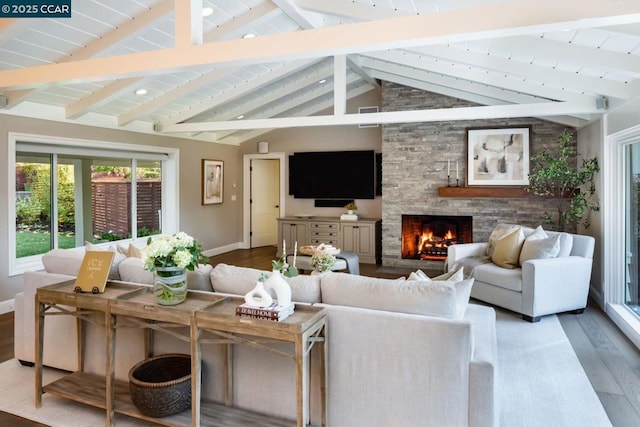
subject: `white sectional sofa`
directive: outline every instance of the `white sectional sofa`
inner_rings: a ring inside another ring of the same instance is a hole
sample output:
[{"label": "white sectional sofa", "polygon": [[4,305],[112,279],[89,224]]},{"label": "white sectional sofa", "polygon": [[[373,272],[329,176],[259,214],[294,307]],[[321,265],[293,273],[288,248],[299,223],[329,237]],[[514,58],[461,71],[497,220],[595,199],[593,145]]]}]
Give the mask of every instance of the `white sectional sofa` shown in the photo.
[{"label": "white sectional sofa", "polygon": [[451,269],[465,268],[466,276],[475,278],[471,297],[521,314],[526,321],[538,322],[541,316],[564,312],[582,313],[587,304],[592,267],[595,239],[590,236],[550,231],[545,231],[540,228],[520,227],[522,233],[519,239],[514,238],[506,247],[508,253],[502,253],[502,265],[497,264],[491,254],[491,250],[500,237],[500,226],[506,232],[516,225],[510,224],[500,224],[487,242],[479,242],[453,245],[448,248],[447,266]]},{"label": "white sectional sofa", "polygon": [[[469,288],[473,282],[423,282],[411,280],[389,280],[334,272],[321,275],[300,276],[290,279],[293,300],[300,304],[316,304],[328,309],[328,426],[381,426],[498,426],[499,410],[496,394],[497,356],[495,312],[492,308],[468,303]],[[296,414],[294,368],[291,360],[247,346],[234,347],[234,404],[243,408],[293,419]],[[59,273],[63,263],[59,260],[49,266],[52,271],[25,273],[24,292],[16,296],[16,359],[33,361],[34,327],[34,295],[38,287],[74,277]],[[46,365],[69,370],[77,370],[74,342],[78,342],[74,320],[54,315],[59,323],[46,321],[44,360]],[[252,288],[263,271],[220,264],[197,273],[196,282],[206,276],[213,291],[229,294],[243,294]],[[203,346],[202,399],[223,401],[223,353],[220,345]],[[144,357],[142,331],[133,329],[117,331],[116,378],[126,379],[129,369]],[[101,326],[89,323],[84,329],[85,371],[105,374],[105,336]],[[319,385],[319,365],[312,351],[310,379],[311,421],[315,426],[320,424]],[[120,280],[150,284],[140,260],[125,259],[119,265]],[[154,353],[189,352],[188,344],[166,334],[156,333],[154,339]],[[66,343],[59,343],[63,335]]]}]

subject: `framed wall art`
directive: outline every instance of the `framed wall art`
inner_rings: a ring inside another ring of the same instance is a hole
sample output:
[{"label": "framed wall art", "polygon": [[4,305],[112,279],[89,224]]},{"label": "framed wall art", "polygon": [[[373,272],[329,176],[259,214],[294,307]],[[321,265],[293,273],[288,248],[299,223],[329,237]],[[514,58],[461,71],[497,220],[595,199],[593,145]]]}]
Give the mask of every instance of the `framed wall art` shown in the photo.
[{"label": "framed wall art", "polygon": [[219,204],[223,202],[224,161],[202,159],[202,205],[215,204]]},{"label": "framed wall art", "polygon": [[494,128],[467,128],[467,185],[472,186],[525,186],[529,183],[530,127],[498,127]]}]

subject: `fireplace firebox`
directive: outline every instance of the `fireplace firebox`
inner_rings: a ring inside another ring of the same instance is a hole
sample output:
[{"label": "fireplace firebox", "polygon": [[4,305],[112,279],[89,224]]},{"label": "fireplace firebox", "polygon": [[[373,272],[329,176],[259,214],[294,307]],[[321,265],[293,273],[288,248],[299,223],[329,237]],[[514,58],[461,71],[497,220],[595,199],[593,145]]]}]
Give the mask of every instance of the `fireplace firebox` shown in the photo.
[{"label": "fireplace firebox", "polygon": [[403,259],[411,259],[437,261],[446,260],[448,247],[454,244],[472,242],[472,216],[440,215],[402,215],[402,243],[401,247]]}]

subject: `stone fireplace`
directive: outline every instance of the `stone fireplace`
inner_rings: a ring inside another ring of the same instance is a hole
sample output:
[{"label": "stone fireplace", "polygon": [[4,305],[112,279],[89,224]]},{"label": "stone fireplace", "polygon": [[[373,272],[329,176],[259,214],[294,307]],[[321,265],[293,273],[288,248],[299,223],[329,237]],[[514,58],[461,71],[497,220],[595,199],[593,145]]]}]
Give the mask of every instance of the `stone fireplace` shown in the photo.
[{"label": "stone fireplace", "polygon": [[[442,256],[446,251],[438,245],[447,244],[459,240],[479,242],[486,241],[494,227],[501,222],[516,223],[533,227],[540,225],[545,212],[551,212],[554,208],[549,199],[523,196],[507,197],[489,191],[481,197],[466,194],[443,196],[439,195],[438,188],[447,186],[447,164],[458,162],[461,187],[466,185],[466,129],[472,127],[531,126],[530,151],[532,155],[543,150],[550,150],[557,146],[558,136],[567,126],[534,118],[518,118],[483,120],[433,121],[383,124],[382,132],[382,265],[390,267],[443,271],[444,257],[432,260],[416,258],[417,249],[416,234],[421,235],[422,219],[409,233],[407,238],[403,238],[407,214],[426,214],[431,217],[453,215],[471,218],[472,225],[457,231],[455,239],[446,235],[447,230],[436,230],[434,234],[436,238],[434,252],[442,252],[437,256]],[[383,81],[381,95],[383,112],[469,107],[476,104],[459,99]],[[471,235],[460,237],[463,232]]]},{"label": "stone fireplace", "polygon": [[472,216],[434,215],[402,215],[402,234],[401,250],[403,259],[409,259],[431,261],[442,261],[446,259],[448,247],[458,243],[469,243],[473,241]]}]

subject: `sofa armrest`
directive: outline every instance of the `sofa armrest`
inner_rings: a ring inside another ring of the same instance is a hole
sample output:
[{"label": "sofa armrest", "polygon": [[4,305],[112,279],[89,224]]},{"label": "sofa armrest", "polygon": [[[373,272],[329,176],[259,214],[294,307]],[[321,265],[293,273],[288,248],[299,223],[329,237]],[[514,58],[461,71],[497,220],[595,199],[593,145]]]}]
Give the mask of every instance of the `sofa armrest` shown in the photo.
[{"label": "sofa armrest", "polygon": [[448,247],[448,253],[446,263],[447,269],[451,270],[456,263],[463,258],[484,256],[488,247],[488,243],[484,242],[479,242],[475,243],[468,243],[452,245]]},{"label": "sofa armrest", "polygon": [[[69,280],[74,280],[75,276],[42,272],[25,272],[23,276],[23,292],[16,295],[15,304],[14,349],[15,357],[20,360],[28,362],[35,362],[35,297],[37,288]],[[77,353],[78,339],[76,320],[70,316],[50,316],[45,323],[45,333],[43,357],[44,365],[56,368],[73,371],[78,369],[78,357]]]},{"label": "sofa armrest", "polygon": [[470,322],[472,326],[471,336],[472,334],[473,351],[470,363],[469,380],[469,427],[496,427],[499,423],[499,403],[497,377],[498,358],[496,324],[496,314],[493,308],[470,303],[465,314],[464,320]]},{"label": "sofa armrest", "polygon": [[567,257],[529,260],[522,265],[522,291],[523,295],[522,302],[522,313],[534,317],[549,314],[585,308],[589,290],[593,259],[576,256]]}]

